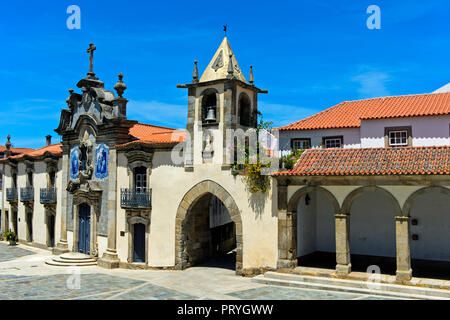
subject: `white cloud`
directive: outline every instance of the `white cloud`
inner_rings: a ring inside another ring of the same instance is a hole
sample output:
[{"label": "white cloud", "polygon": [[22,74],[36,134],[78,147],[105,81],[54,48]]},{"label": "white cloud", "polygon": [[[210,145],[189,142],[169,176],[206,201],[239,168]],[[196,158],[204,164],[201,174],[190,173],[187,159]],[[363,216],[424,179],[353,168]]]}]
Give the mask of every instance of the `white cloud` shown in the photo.
[{"label": "white cloud", "polygon": [[375,70],[371,70],[369,69],[358,74],[352,77],[350,80],[359,84],[358,92],[361,98],[372,98],[377,97],[386,96],[390,95],[389,91],[386,86],[389,81],[391,81],[391,77],[389,73]]}]

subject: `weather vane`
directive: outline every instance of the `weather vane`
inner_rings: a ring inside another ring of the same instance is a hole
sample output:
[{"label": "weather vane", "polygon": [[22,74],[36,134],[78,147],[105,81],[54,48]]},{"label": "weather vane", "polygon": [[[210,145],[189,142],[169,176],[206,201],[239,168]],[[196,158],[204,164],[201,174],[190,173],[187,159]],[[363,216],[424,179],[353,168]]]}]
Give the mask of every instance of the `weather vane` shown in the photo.
[{"label": "weather vane", "polygon": [[225,25],[223,26],[224,30],[225,36],[227,36],[227,25]]}]

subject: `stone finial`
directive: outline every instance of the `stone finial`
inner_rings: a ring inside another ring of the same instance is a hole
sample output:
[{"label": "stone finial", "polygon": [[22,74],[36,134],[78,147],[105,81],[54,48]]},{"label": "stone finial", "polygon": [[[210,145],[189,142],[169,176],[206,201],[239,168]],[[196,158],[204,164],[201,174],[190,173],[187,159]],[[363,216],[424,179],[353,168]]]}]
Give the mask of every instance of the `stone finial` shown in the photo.
[{"label": "stone finial", "polygon": [[122,98],[122,96],[124,92],[127,88],[127,86],[123,83],[122,78],[123,80],[123,74],[121,73],[119,73],[118,77],[119,79],[114,88],[116,90],[119,97]]},{"label": "stone finial", "polygon": [[7,141],[5,145],[5,146],[9,151],[12,145],[10,141],[11,137],[9,134],[7,137]]},{"label": "stone finial", "polygon": [[193,78],[192,83],[198,83],[199,81],[199,77],[197,64],[197,60],[194,61],[194,65]]},{"label": "stone finial", "polygon": [[227,77],[228,79],[232,79],[234,76],[233,77],[234,69],[232,59],[233,54],[229,54],[229,62],[227,71],[228,73]]},{"label": "stone finial", "polygon": [[11,147],[12,145],[10,141],[11,137],[9,134],[7,137],[7,141],[5,145],[6,149],[5,152],[5,156],[8,157],[12,155]]},{"label": "stone finial", "polygon": [[251,64],[250,68],[249,81],[249,82],[252,86],[254,82],[253,70],[253,66]]}]

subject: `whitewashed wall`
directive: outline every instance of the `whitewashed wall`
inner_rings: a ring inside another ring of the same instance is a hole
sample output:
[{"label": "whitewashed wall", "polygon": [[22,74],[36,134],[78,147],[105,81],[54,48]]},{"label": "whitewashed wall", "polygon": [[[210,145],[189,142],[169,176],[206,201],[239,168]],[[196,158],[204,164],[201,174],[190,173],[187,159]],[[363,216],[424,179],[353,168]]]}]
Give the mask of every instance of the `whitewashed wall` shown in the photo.
[{"label": "whitewashed wall", "polygon": [[319,147],[323,140],[322,139],[323,137],[334,136],[343,136],[344,148],[360,148],[360,128],[346,128],[344,129],[332,129],[310,130],[281,131],[279,133],[279,149],[282,151],[287,151],[291,150],[291,139],[302,138],[310,138],[312,147],[315,148]]},{"label": "whitewashed wall", "polygon": [[411,224],[411,234],[418,234],[419,240],[411,240],[410,244],[411,250],[411,259],[425,259],[446,261],[450,261],[450,197],[440,193],[434,192],[421,195],[417,197],[411,209],[410,215],[412,219],[417,219],[419,223],[415,226]]},{"label": "whitewashed wall", "polygon": [[385,147],[385,140],[384,136],[385,132],[385,127],[412,126],[413,146],[425,146],[450,145],[450,136],[449,132],[450,128],[450,115],[443,115],[443,116],[398,118],[392,119],[368,120],[363,120],[361,123],[361,147],[365,148],[378,147]]},{"label": "whitewashed wall", "polygon": [[306,206],[305,196],[302,197],[299,202],[297,208],[297,256],[300,257],[316,251],[325,252],[335,252],[335,227],[334,208],[330,200],[324,196],[321,192],[309,192],[310,202]]}]

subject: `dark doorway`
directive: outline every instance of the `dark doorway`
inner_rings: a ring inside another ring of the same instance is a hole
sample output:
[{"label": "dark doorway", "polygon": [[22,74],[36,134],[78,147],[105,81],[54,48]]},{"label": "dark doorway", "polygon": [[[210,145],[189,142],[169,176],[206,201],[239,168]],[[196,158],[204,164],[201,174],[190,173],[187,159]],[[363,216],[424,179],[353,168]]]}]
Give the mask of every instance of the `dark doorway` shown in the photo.
[{"label": "dark doorway", "polygon": [[16,235],[18,238],[18,221],[17,212],[16,210],[12,210],[12,217],[13,231]]},{"label": "dark doorway", "polygon": [[49,219],[48,224],[49,239],[49,243],[50,247],[54,247],[55,241],[55,217],[52,213],[48,218]]},{"label": "dark doorway", "polygon": [[138,224],[134,224],[134,243],[133,258],[134,262],[145,263],[145,225],[140,223],[136,223]]},{"label": "dark doorway", "polygon": [[33,240],[33,223],[32,225],[33,219],[33,214],[31,210],[28,210],[26,214],[26,223],[27,227],[28,237],[27,241],[30,242],[34,241]]},{"label": "dark doorway", "polygon": [[82,204],[80,205],[79,206],[79,252],[86,254],[90,254],[90,206],[87,204]]},{"label": "dark doorway", "polygon": [[236,231],[235,224],[232,220],[226,207],[218,198],[211,194],[206,194],[196,201],[196,202],[190,209],[187,214],[185,222],[186,234],[186,242],[185,242],[187,257],[187,266],[190,267],[196,265],[202,264],[206,266],[224,268],[234,270],[236,266],[236,255],[234,251],[236,247]]}]

